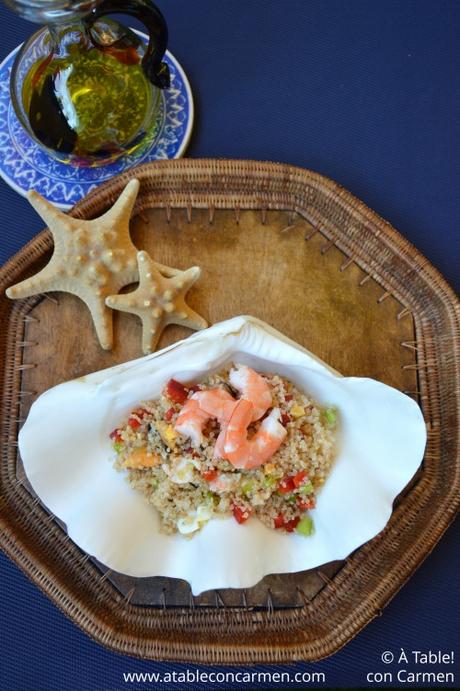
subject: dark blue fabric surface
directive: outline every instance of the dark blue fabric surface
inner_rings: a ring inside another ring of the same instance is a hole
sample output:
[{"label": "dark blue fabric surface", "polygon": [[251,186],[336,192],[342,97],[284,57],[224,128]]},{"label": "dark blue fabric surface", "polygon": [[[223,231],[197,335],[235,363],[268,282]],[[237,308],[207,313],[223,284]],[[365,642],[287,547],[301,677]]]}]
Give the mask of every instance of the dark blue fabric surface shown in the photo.
[{"label": "dark blue fabric surface", "polygon": [[[454,287],[459,288],[460,148],[460,4],[454,0],[321,0],[164,0],[161,4],[170,26],[170,48],[187,70],[195,93],[197,118],[188,156],[252,158],[281,161],[312,168],[340,182],[388,220],[432,261]],[[122,672],[184,670],[184,665],[142,662],[108,652],[81,633],[4,556],[0,556],[0,646],[1,653],[0,688],[10,691],[116,691],[126,688],[254,688],[259,685],[125,684]],[[460,622],[458,581],[460,531],[457,523],[381,616],[336,655],[315,665],[299,665],[295,668],[326,672],[326,686],[367,686],[366,673],[396,669],[379,661],[383,650],[455,650]],[[0,264],[41,228],[41,223],[23,199],[0,181]],[[34,29],[0,6],[1,53],[3,57]],[[460,674],[457,662],[442,669]]]}]

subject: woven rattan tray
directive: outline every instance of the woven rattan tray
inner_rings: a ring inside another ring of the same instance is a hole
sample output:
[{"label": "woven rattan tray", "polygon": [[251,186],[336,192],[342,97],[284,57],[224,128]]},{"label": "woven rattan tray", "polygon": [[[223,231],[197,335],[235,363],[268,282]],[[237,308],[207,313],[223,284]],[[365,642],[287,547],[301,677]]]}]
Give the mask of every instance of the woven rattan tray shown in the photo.
[{"label": "woven rattan tray", "polygon": [[[335,183],[309,171],[269,163],[183,160],[148,164],[105,183],[75,207],[71,214],[87,219],[100,215],[114,200],[133,173],[143,182],[132,222],[132,236],[138,247],[147,249],[159,261],[182,268],[197,264],[203,268],[203,277],[190,294],[190,304],[212,322],[247,312],[261,318],[314,352],[345,375],[372,376],[407,392],[421,403],[428,428],[428,445],[422,469],[398,499],[388,528],[345,560],[305,573],[268,577],[254,589],[206,593],[194,600],[186,583],[167,579],[132,579],[111,572],[75,547],[56,518],[48,513],[26,483],[17,452],[17,432],[35,396],[54,384],[140,355],[140,325],[133,316],[117,314],[115,318],[115,347],[110,354],[99,349],[86,308],[74,297],[57,293],[12,303],[3,295],[6,287],[35,272],[50,257],[51,241],[49,231],[41,232],[0,270],[1,432],[0,543],[3,549],[48,596],[87,633],[116,651],[148,658],[237,663],[319,659],[336,651],[378,614],[432,549],[455,515],[459,500],[458,413],[458,305],[455,295],[434,268],[387,223]],[[188,335],[185,329],[170,327],[164,334],[160,347]]]}]

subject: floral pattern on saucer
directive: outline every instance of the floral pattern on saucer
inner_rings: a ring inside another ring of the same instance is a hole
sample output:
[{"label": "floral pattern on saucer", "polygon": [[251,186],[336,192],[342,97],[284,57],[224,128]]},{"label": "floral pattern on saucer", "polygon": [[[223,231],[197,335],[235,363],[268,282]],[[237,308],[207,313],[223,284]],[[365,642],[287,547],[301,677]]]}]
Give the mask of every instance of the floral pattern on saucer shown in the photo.
[{"label": "floral pattern on saucer", "polygon": [[171,87],[161,93],[161,102],[157,117],[157,126],[152,141],[142,154],[131,156],[127,155],[108,165],[95,168],[79,168],[61,163],[52,158],[33,141],[23,128],[15,114],[10,98],[9,84],[12,67],[20,45],[5,58],[0,67],[0,174],[7,184],[24,196],[30,189],[34,189],[51,202],[62,209],[69,209],[80,199],[101,183],[135,165],[155,160],[177,158],[182,156],[188,143],[193,123],[193,103],[190,85],[181,66],[171,53],[167,52],[164,59],[169,66],[171,77]]}]

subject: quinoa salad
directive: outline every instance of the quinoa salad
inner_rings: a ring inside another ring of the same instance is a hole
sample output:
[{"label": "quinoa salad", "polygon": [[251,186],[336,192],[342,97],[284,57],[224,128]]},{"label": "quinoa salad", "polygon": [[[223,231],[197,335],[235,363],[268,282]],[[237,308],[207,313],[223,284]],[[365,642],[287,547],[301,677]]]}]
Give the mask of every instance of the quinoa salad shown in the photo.
[{"label": "quinoa salad", "polygon": [[254,516],[271,529],[308,536],[314,532],[313,518],[317,492],[326,480],[334,458],[338,415],[334,407],[321,407],[306,394],[298,390],[289,380],[276,374],[257,373],[248,366],[232,364],[198,384],[182,383],[173,379],[167,382],[159,398],[143,402],[109,435],[115,452],[115,468],[127,474],[128,481],[159,512],[161,531],[192,536],[213,518],[232,516],[241,525]]}]

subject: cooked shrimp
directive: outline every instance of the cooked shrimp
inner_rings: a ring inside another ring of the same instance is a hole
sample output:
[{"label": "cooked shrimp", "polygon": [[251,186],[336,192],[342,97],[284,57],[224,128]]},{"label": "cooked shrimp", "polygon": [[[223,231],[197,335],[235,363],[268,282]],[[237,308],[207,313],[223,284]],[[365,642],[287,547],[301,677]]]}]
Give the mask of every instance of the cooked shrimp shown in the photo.
[{"label": "cooked shrimp", "polygon": [[237,401],[225,390],[216,388],[197,392],[186,402],[177,419],[175,425],[175,430],[185,437],[190,437],[193,447],[198,448],[203,441],[203,430],[208,421],[212,418],[216,418],[222,426],[229,420]]},{"label": "cooked shrimp", "polygon": [[[215,443],[214,450],[213,454],[214,458],[225,458],[224,446],[227,429],[227,423],[222,421],[220,431]],[[235,404],[236,406],[236,401]]]},{"label": "cooked shrimp", "polygon": [[215,418],[221,423],[229,420],[234,408],[236,401],[226,389],[215,388],[197,392],[192,395],[192,400],[198,401],[201,410],[207,413],[209,417]]},{"label": "cooked shrimp", "polygon": [[[221,427],[220,433],[216,441],[214,451],[214,457],[221,458],[228,458],[226,446],[228,442],[228,425],[234,414],[236,409],[243,401],[247,404],[244,410],[250,410],[250,418],[248,423],[241,427],[240,431],[242,443],[247,442],[246,429],[250,422],[259,419],[266,411],[273,401],[267,381],[250,368],[245,366],[239,366],[230,373],[230,381],[240,392],[242,397],[238,402],[225,389],[216,388],[195,392],[185,404],[175,423],[175,430],[184,436],[189,437],[196,448],[203,442],[203,430],[208,421],[212,418],[217,419]],[[260,435],[257,449],[267,446],[267,439],[262,443],[262,437],[266,437],[269,430],[268,423],[264,426],[264,420],[259,431]],[[277,447],[272,451],[267,451],[266,460],[276,451]],[[265,461],[259,463],[255,459],[253,468]],[[285,432],[284,428],[280,424],[281,429]],[[275,422],[276,418],[269,418]]]},{"label": "cooked shrimp", "polygon": [[201,409],[217,419],[221,427],[221,429],[216,441],[213,454],[215,458],[223,458],[223,446],[228,422],[237,402],[225,389],[220,389],[219,388],[202,391],[193,394],[192,398],[198,401]]},{"label": "cooked shrimp", "polygon": [[260,466],[268,460],[278,449],[286,436],[287,431],[279,421],[280,413],[279,408],[274,408],[262,422],[259,429],[250,440],[247,436],[247,429],[254,416],[254,405],[245,399],[240,399],[228,423],[223,447],[224,457],[228,460],[237,468],[250,469]]},{"label": "cooked shrimp", "polygon": [[241,394],[241,398],[251,402],[253,405],[252,422],[260,419],[272,404],[272,398],[269,386],[266,380],[259,374],[249,367],[242,365],[236,365],[236,369],[232,369],[229,375],[230,382]]},{"label": "cooked shrimp", "polygon": [[175,430],[182,435],[191,439],[192,446],[198,448],[203,441],[203,430],[210,417],[208,413],[202,410],[197,400],[192,397],[186,402],[177,418],[174,426]]}]

